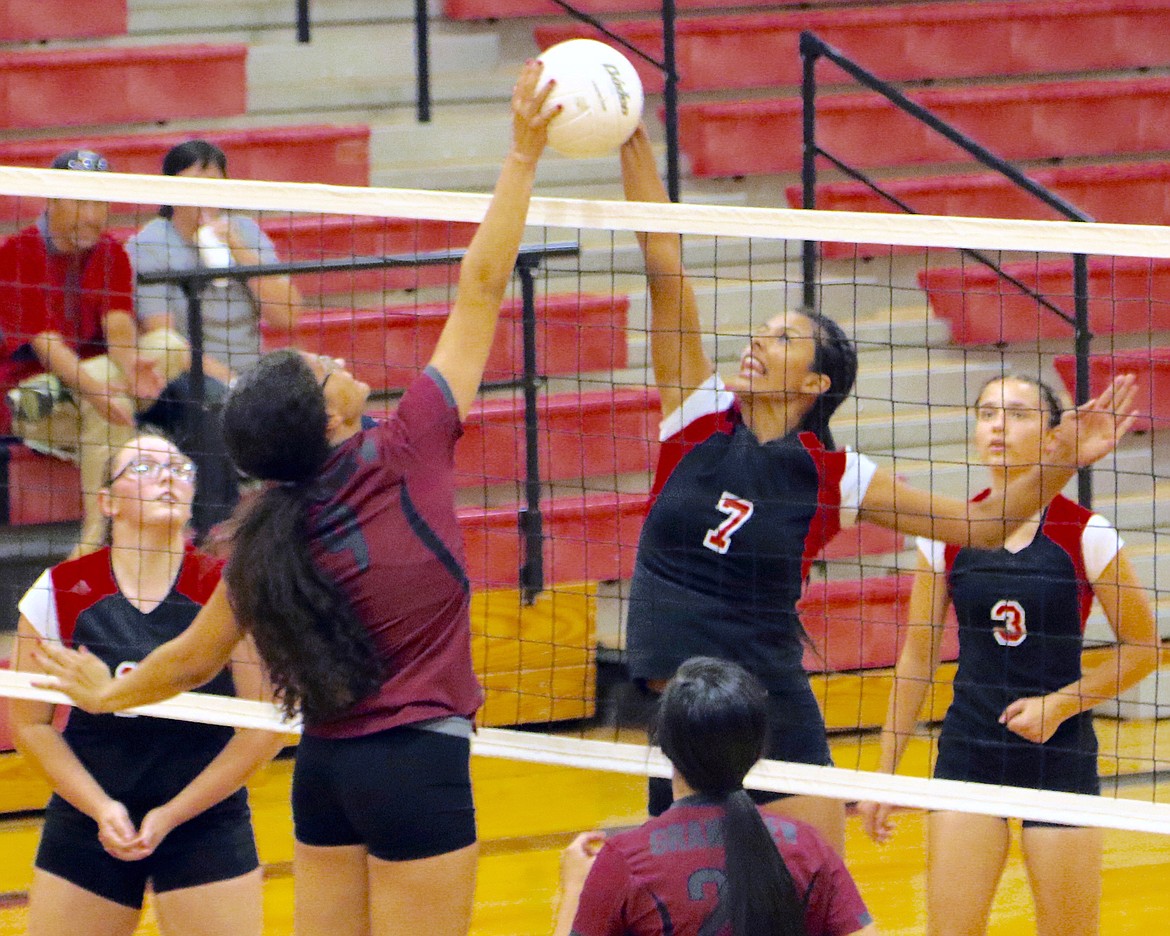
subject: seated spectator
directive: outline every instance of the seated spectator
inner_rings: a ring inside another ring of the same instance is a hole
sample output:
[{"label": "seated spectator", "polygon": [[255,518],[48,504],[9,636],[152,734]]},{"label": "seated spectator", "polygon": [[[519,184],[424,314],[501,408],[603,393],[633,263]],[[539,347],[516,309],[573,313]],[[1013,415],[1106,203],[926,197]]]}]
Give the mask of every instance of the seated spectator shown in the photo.
[{"label": "seated spectator", "polygon": [[[259,360],[261,349],[260,322],[286,331],[291,330],[301,306],[301,296],[287,275],[246,280],[228,277],[208,282],[201,293],[203,347],[204,391],[202,400],[195,402],[186,377],[169,386],[156,407],[144,415],[152,423],[165,427],[184,452],[197,463],[199,483],[193,515],[193,525],[201,534],[229,515],[239,499],[239,478],[224,449],[222,438],[222,407],[227,388],[237,373]],[[272,243],[253,218],[213,209],[188,206],[161,206],[158,216],[127,241],[126,247],[136,273],[181,272],[213,266],[251,265],[280,262]],[[174,331],[189,337],[188,297],[180,283],[136,284],[135,307],[139,327],[147,331]],[[225,179],[227,164],[225,152],[204,140],[190,140],[171,149],[163,159],[163,173],[169,177]]]},{"label": "seated spectator", "polygon": [[[280,262],[272,243],[254,219],[213,209],[185,206],[162,206],[158,217],[144,226],[126,245],[136,272],[189,271],[209,266],[249,265]],[[294,325],[303,300],[288,275],[248,279],[226,278],[210,282],[201,295],[205,373],[227,385],[233,376],[260,359],[260,322],[287,332]],[[187,297],[178,283],[137,285],[135,297],[137,320],[144,331],[168,327],[188,336]],[[163,173],[169,177],[225,179],[228,160],[222,150],[204,140],[192,140],[172,148],[163,159]]]},{"label": "seated spectator", "polygon": [[[104,463],[135,433],[135,413],[153,404],[169,381],[187,369],[189,357],[183,338],[161,330],[141,342],[132,305],[133,293],[130,261],[122,247],[106,231],[109,207],[105,202],[51,198],[38,221],[0,243],[0,390],[5,392],[13,432],[32,448],[80,463],[84,504],[81,552],[100,545],[103,523],[97,500]],[[105,172],[109,169],[106,159],[91,150],[71,150],[54,159],[53,169]]]},{"label": "seated spectator", "polygon": [[807,936],[873,935],[877,931],[842,860],[811,826],[790,818],[762,812],[743,788],[744,777],[761,755],[767,734],[768,696],[758,681],[738,664],[707,657],[695,657],[683,663],[665,687],[657,717],[657,741],[673,766],[674,805],[639,828],[606,838],[600,831],[582,834],[569,847],[562,858],[560,903],[555,936],[666,936],[788,934]]}]

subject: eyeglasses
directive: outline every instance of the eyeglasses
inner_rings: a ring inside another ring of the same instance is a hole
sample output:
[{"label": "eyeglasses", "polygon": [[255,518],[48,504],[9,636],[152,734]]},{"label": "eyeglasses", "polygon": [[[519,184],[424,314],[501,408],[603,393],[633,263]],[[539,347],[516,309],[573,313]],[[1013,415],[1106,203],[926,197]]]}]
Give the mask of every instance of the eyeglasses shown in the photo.
[{"label": "eyeglasses", "polygon": [[109,171],[109,165],[107,160],[98,154],[91,151],[82,151],[66,162],[66,169],[73,170],[99,171],[103,172]]},{"label": "eyeglasses", "polygon": [[333,374],[344,369],[344,362],[339,359],[323,354],[318,354],[317,360],[323,371],[323,375],[319,385],[323,390]]},{"label": "eyeglasses", "polygon": [[129,475],[141,481],[155,481],[160,479],[164,470],[176,480],[182,482],[188,482],[194,479],[196,467],[191,461],[177,461],[159,462],[144,458],[130,462],[110,478],[111,485],[121,477]]}]

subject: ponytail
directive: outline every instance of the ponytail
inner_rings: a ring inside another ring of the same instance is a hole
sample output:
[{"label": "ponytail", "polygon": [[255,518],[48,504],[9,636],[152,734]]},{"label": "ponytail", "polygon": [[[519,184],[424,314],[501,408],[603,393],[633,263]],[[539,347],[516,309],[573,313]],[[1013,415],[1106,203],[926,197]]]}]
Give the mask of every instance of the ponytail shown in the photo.
[{"label": "ponytail", "polygon": [[828,451],[835,450],[836,446],[829,425],[832,416],[852,391],[856,378],[858,367],[856,347],[836,321],[816,311],[800,310],[813,323],[816,350],[811,370],[829,377],[830,386],[819,395],[801,421],[800,430],[814,433]]},{"label": "ponytail", "polygon": [[790,873],[781,856],[767,826],[749,795],[741,789],[728,796],[725,803],[724,842],[727,892],[723,900],[728,909],[733,936],[754,936],[765,933],[771,936],[808,936],[804,924],[805,907]]},{"label": "ponytail", "polygon": [[766,933],[778,936],[805,936],[803,903],[766,824],[741,784],[745,775],[761,756],[767,729],[767,694],[757,679],[736,663],[700,656],[684,662],[663,692],[655,728],[655,742],[694,791],[723,801],[726,890],[723,900],[730,909],[733,936],[755,936]]},{"label": "ponytail", "polygon": [[379,688],[384,676],[373,642],[337,583],[322,573],[312,555],[308,513],[317,478],[329,455],[324,395],[313,372],[296,351],[277,351],[266,355],[239,379],[224,408],[224,429],[227,446],[237,466],[251,476],[270,482],[261,493],[238,509],[231,541],[231,555],[224,573],[232,609],[241,626],[252,635],[287,715],[299,710],[310,723],[334,717]]}]

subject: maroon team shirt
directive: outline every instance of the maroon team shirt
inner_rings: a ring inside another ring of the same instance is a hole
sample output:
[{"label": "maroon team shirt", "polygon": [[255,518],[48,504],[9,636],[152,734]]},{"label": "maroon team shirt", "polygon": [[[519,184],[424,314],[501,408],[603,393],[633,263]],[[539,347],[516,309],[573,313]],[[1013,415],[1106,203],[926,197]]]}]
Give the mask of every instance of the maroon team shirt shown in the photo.
[{"label": "maroon team shirt", "polygon": [[[724,882],[723,808],[695,795],[675,803],[669,810],[638,828],[608,838],[590,870],[572,927],[573,936],[725,936],[730,933],[730,919],[722,919],[719,894]],[[830,846],[807,824],[761,812],[805,905],[805,926],[808,936],[847,936],[873,922],[846,867]]]},{"label": "maroon team shirt", "polygon": [[372,638],[388,676],[380,690],[335,719],[306,725],[307,734],[333,738],[355,737],[435,718],[453,716],[473,717],[483,698],[471,660],[468,581],[464,568],[462,538],[454,507],[454,446],[463,429],[444,378],[429,367],[409,387],[397,410],[388,420],[358,434],[338,446],[325,465],[319,482],[323,493],[309,510],[315,559],[323,571],[338,583]]}]

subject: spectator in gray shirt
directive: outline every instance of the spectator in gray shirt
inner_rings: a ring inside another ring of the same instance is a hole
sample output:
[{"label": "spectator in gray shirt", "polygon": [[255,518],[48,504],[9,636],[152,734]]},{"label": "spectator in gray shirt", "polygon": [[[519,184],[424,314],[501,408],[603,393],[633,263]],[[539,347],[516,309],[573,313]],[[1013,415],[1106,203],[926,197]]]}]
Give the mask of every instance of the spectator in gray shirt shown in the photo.
[{"label": "spectator in gray shirt", "polygon": [[[238,373],[258,360],[261,350],[260,323],[290,331],[301,308],[301,296],[287,275],[242,280],[228,277],[208,282],[201,294],[204,349],[203,367],[206,377],[202,405],[192,399],[188,375],[171,382],[144,419],[168,430],[185,454],[198,464],[198,482],[194,506],[194,525],[201,534],[230,513],[238,499],[238,478],[222,442],[221,410],[227,387]],[[162,206],[158,215],[125,243],[135,273],[188,271],[211,266],[251,265],[280,262],[271,241],[252,218],[193,206]],[[188,298],[178,283],[135,285],[135,315],[142,330],[168,329],[188,337]],[[163,174],[188,178],[225,178],[227,165],[225,152],[204,140],[190,140],[171,149],[163,159]]]}]

